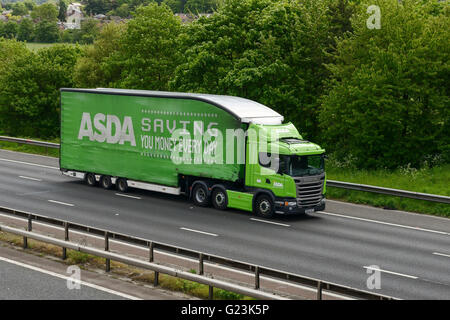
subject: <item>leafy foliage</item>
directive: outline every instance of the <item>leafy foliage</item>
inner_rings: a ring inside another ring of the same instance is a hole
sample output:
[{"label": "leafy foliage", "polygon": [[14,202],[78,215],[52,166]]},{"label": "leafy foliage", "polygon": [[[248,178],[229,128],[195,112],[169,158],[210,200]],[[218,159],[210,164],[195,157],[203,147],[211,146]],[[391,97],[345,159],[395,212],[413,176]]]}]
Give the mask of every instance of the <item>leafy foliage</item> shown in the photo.
[{"label": "leafy foliage", "polygon": [[18,55],[10,60],[10,64],[2,74],[0,78],[0,112],[2,119],[3,131],[10,135],[21,135],[45,138],[59,136],[59,88],[73,86],[71,71],[80,52],[79,48],[65,45],[58,45],[40,50],[36,53],[31,52],[13,42],[8,44],[8,51],[18,51]]},{"label": "leafy foliage", "polygon": [[322,136],[327,147],[335,152],[341,160],[351,153],[356,159],[357,167],[386,167],[390,168],[409,163],[418,167],[427,155],[441,154],[448,159],[450,150],[449,140],[450,112],[449,85],[449,33],[450,27],[448,17],[430,1],[405,0],[400,3],[388,0],[379,0],[374,2],[381,8],[382,15],[381,30],[369,29],[365,26],[367,15],[365,11],[370,2],[361,5],[352,20],[353,33],[338,42],[334,63],[327,65],[333,76],[329,79],[329,90],[323,98],[323,104],[320,117]]},{"label": "leafy foliage", "polygon": [[89,88],[94,87],[111,87],[114,82],[119,81],[121,71],[120,67],[113,63],[109,62],[110,57],[115,54],[120,42],[120,40],[125,28],[125,24],[119,24],[111,23],[102,28],[94,45],[87,47],[83,56],[78,59],[74,72],[74,78],[75,84],[79,87]]},{"label": "leafy foliage", "polygon": [[325,51],[329,48],[331,27],[328,15],[327,1],[315,0],[305,0],[300,2],[265,0],[229,0],[210,18],[202,18],[195,22],[188,28],[184,37],[184,44],[186,61],[178,67],[170,88],[181,91],[195,91],[242,96],[265,104],[285,115],[288,120],[295,122],[306,135],[313,138],[317,135],[316,118],[319,106],[318,98],[323,89],[322,82],[329,74],[323,64],[328,61]]}]

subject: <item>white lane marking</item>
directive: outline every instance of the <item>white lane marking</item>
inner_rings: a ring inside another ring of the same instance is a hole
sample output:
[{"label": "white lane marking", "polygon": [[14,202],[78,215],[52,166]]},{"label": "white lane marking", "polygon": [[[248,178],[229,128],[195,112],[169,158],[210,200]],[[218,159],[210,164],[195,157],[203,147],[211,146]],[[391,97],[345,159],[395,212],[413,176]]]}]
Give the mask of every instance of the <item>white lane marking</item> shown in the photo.
[{"label": "white lane marking", "polygon": [[385,270],[371,267],[367,266],[363,266],[363,268],[368,269],[369,269],[377,271],[386,273],[400,276],[413,279],[418,279],[418,277],[404,274],[390,271]]},{"label": "white lane marking", "polygon": [[[276,279],[264,276],[259,277],[267,281],[301,289],[312,292],[316,292],[316,288],[313,288]],[[205,265],[214,268],[221,269],[226,271],[244,275],[253,277],[255,273],[251,273],[211,263],[205,261]],[[198,260],[187,257],[182,256],[155,249],[154,252],[164,256],[171,257],[190,262],[198,263]],[[144,251],[148,253],[148,247],[141,246],[114,239],[110,239],[110,242],[130,247]],[[95,239],[104,240],[104,238],[96,235],[90,234],[83,232],[74,230],[70,230],[70,234],[77,234],[85,236],[87,235]],[[329,292],[324,290],[323,294],[329,296],[343,299],[348,300],[354,300],[356,299],[345,296]],[[36,221],[32,223],[34,224],[49,227],[60,230],[63,230],[63,228]],[[0,216],[11,218],[24,221],[25,219],[4,214],[0,213]]]},{"label": "white lane marking", "polygon": [[49,200],[47,201],[53,203],[67,206],[71,206],[71,207],[75,205],[73,204],[67,203],[54,200]]},{"label": "white lane marking", "polygon": [[192,229],[183,227],[180,227],[181,230],[190,231],[190,232],[194,232],[207,235],[216,237],[219,235],[212,233],[206,232]]},{"label": "white lane marking", "polygon": [[41,179],[31,177],[23,176],[19,176],[19,178],[30,180],[35,181],[41,182],[43,180]]},{"label": "white lane marking", "polygon": [[116,193],[114,193],[118,196],[130,198],[136,199],[140,200],[141,198],[142,197],[133,196],[124,194]]},{"label": "white lane marking", "polygon": [[317,211],[322,214],[340,217],[344,218],[357,220],[375,223],[392,226],[415,230],[428,232],[433,233],[446,235],[450,235],[450,233],[428,229],[421,228],[417,227],[403,225],[391,223],[380,221],[363,218],[357,217],[348,216],[339,214],[321,211]]},{"label": "white lane marking", "polygon": [[260,219],[252,218],[249,219],[251,220],[265,223],[272,224],[286,227],[290,227],[290,225],[281,223],[274,222]]},{"label": "white lane marking", "polygon": [[82,285],[96,289],[102,291],[115,295],[123,297],[127,299],[134,300],[142,300],[142,299],[123,293],[110,289],[103,287],[90,283],[84,281],[78,280],[50,271],[16,261],[0,256],[0,260],[9,263],[17,265],[31,270],[36,271],[52,276],[66,280],[70,280],[72,282],[78,282]]},{"label": "white lane marking", "polygon": [[8,159],[0,158],[0,161],[12,162],[15,163],[28,165],[33,166],[41,167],[51,169],[59,170],[61,168],[56,167],[43,165],[31,163],[21,161],[13,160]]},{"label": "white lane marking", "polygon": [[435,252],[432,253],[435,255],[442,256],[450,258],[450,254],[446,254]]}]

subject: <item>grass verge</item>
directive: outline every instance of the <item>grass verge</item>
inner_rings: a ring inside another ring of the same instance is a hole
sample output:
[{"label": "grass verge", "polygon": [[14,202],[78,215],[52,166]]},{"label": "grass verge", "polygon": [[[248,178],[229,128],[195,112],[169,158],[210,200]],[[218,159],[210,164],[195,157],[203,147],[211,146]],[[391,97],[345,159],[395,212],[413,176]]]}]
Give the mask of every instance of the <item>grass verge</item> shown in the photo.
[{"label": "grass verge", "polygon": [[[439,165],[431,167],[425,166],[421,169],[412,168],[408,166],[394,170],[379,169],[377,170],[359,170],[352,168],[333,166],[332,162],[327,168],[327,179],[371,185],[412,191],[426,193],[450,196],[450,164]],[[384,208],[436,215],[446,217],[450,217],[450,206],[446,204],[436,203],[432,202],[358,191],[348,190],[339,188],[327,187],[327,198],[361,204],[365,204]]]},{"label": "grass verge", "polygon": [[[209,286],[190,281],[173,277],[168,275],[159,274],[159,286],[164,289],[180,292],[203,299],[208,299],[209,295]],[[111,270],[109,274],[116,278],[127,278],[139,285],[153,285],[154,277],[154,272],[147,270],[138,268],[114,261],[111,261]],[[85,270],[96,271],[105,268],[105,259],[81,252],[67,249],[67,260],[57,260],[67,265],[76,265]],[[60,258],[62,255],[62,248],[53,245],[30,239],[28,239],[28,248],[25,252],[44,257],[48,256]],[[239,294],[216,288],[214,288],[214,299],[221,300],[252,300],[253,298]],[[0,241],[17,249],[23,245],[23,237],[0,231]],[[195,269],[190,271],[195,273]]]}]

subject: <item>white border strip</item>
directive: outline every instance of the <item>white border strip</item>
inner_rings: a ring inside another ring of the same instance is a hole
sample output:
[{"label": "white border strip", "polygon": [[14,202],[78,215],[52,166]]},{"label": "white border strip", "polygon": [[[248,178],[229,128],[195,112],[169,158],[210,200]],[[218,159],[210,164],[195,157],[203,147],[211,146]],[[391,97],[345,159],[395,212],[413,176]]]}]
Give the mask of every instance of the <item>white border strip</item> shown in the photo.
[{"label": "white border strip", "polygon": [[450,254],[445,254],[437,252],[433,252],[433,255],[436,255],[450,258]]},{"label": "white border strip", "polygon": [[181,231],[182,230],[198,233],[207,235],[216,237],[219,235],[217,234],[211,233],[197,230],[183,227],[180,227]]},{"label": "white border strip", "polygon": [[115,193],[115,195],[123,197],[124,197],[135,199],[140,200],[143,198],[139,197],[130,195],[118,193]]},{"label": "white border strip", "polygon": [[427,229],[416,227],[397,224],[380,221],[363,218],[357,217],[349,216],[333,213],[321,211],[317,211],[319,213],[327,215],[350,219],[375,223],[386,225],[403,228],[421,231],[439,234],[446,235],[450,235],[450,233],[439,231]]},{"label": "white border strip", "polygon": [[363,268],[372,270],[386,273],[400,276],[413,279],[418,279],[418,277],[404,274],[390,271],[385,270],[377,268],[375,268],[368,266],[363,266]]},{"label": "white border strip", "polygon": [[41,179],[30,177],[24,176],[20,176],[18,177],[24,179],[29,180],[41,182],[43,180]]},{"label": "white border strip", "polygon": [[286,227],[290,227],[290,225],[281,223],[277,223],[277,222],[270,221],[254,218],[250,218],[250,220],[255,221],[262,222],[264,223],[277,225]]},{"label": "white border strip", "polygon": [[72,207],[76,205],[68,203],[67,203],[54,200],[49,200],[47,201],[53,203],[67,206],[71,206]]}]

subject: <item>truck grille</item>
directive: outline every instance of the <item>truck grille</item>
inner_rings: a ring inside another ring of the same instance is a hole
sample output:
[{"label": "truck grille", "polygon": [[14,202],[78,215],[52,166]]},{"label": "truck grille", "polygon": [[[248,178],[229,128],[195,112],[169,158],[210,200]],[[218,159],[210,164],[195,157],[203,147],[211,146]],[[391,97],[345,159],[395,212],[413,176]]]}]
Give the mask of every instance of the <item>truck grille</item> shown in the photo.
[{"label": "truck grille", "polygon": [[317,176],[296,177],[294,180],[296,184],[297,190],[297,205],[300,207],[313,207],[319,204],[322,198],[322,194],[325,177],[324,173]]}]

